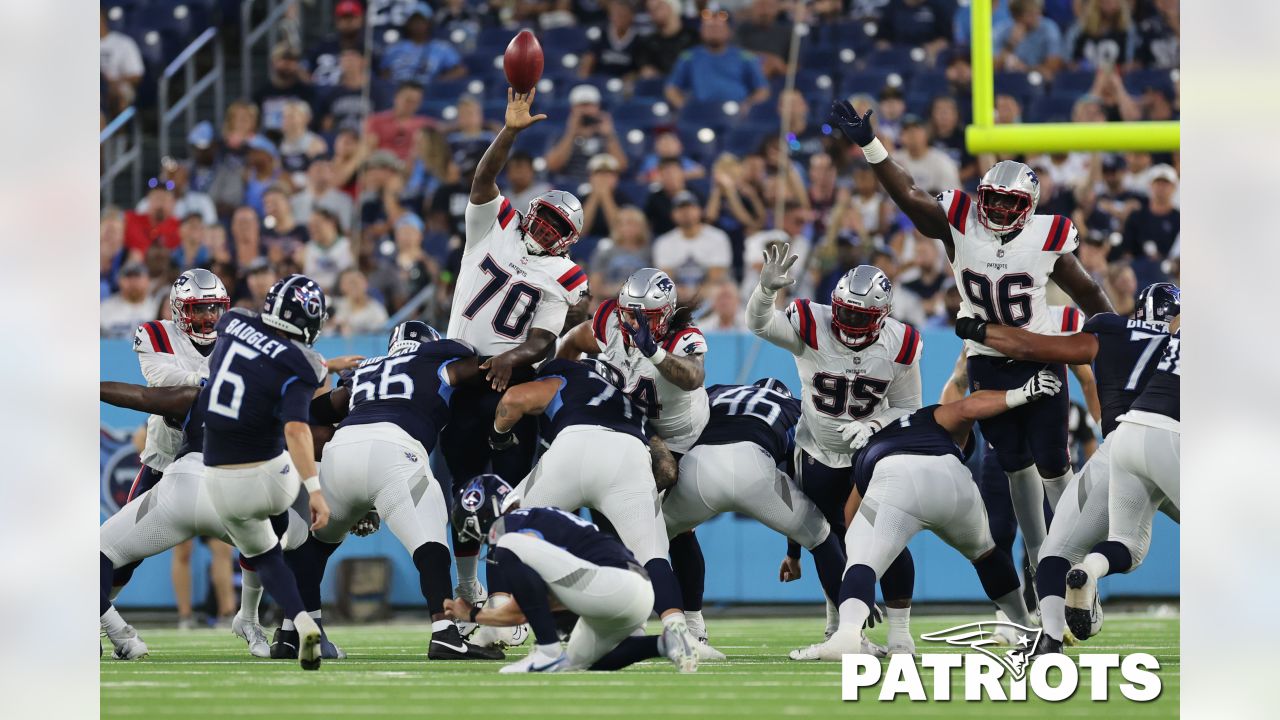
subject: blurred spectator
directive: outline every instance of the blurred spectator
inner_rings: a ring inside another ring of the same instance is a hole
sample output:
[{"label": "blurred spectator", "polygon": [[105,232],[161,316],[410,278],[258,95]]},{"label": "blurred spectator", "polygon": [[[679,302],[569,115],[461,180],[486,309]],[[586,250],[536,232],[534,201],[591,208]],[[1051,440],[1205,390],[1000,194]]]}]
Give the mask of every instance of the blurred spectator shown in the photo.
[{"label": "blurred spectator", "polygon": [[136,42],[126,34],[109,30],[106,7],[101,7],[100,12],[100,72],[106,83],[107,93],[106,101],[114,114],[133,104],[137,87],[140,83],[145,71],[140,50]]},{"label": "blurred spectator", "polygon": [[1038,176],[1040,187],[1040,195],[1036,210],[1037,214],[1072,216],[1075,210],[1075,194],[1071,185],[1060,185],[1055,179],[1054,173],[1050,172],[1042,163],[1034,161],[1031,164],[1032,169]]},{"label": "blurred spectator", "polygon": [[780,0],[752,0],[745,11],[740,13],[734,36],[736,43],[743,48],[756,54],[761,62],[761,68],[767,78],[785,76],[793,24],[789,16],[781,14]]},{"label": "blurred spectator", "polygon": [[265,216],[266,212],[263,203],[263,195],[268,188],[280,180],[279,154],[275,145],[263,135],[257,135],[246,144],[246,165],[244,202]]},{"label": "blurred spectator", "polygon": [[797,284],[783,292],[790,296],[805,296],[811,291],[812,284],[808,275],[808,260],[813,247],[812,229],[809,222],[810,214],[808,209],[796,203],[790,203],[785,206],[778,228],[756,233],[745,239],[743,254],[742,295],[748,297],[757,284],[763,261],[764,248],[768,242],[778,240],[790,243],[790,253],[799,257],[793,268],[792,274],[797,280]]},{"label": "blurred spectator", "polygon": [[895,146],[900,145],[903,119],[906,115],[906,106],[902,92],[898,87],[886,86],[880,90],[877,100],[875,116],[877,120],[874,125],[877,136]]},{"label": "blurred spectator", "polygon": [[[995,112],[994,119],[996,124],[1017,124],[1022,122],[1022,111],[1020,103],[1017,98],[1011,95],[1002,93],[995,96]],[[982,173],[982,168],[978,170]]]},{"label": "blurred spectator", "polygon": [[814,238],[821,238],[825,236],[832,211],[840,202],[847,202],[850,193],[848,187],[839,184],[837,171],[830,155],[824,152],[811,155],[808,164],[808,197],[809,205],[813,212]]},{"label": "blurred spectator", "polygon": [[947,154],[930,145],[929,131],[922,121],[915,115],[904,117],[901,140],[903,152],[897,156],[897,160],[915,180],[917,186],[932,194],[961,187],[957,162]]},{"label": "blurred spectator", "polygon": [[672,157],[659,161],[657,186],[651,189],[644,208],[646,215],[650,220],[654,233],[659,235],[669,232],[675,225],[672,216],[675,196],[687,189],[681,161]]},{"label": "blurred spectator", "polygon": [[116,276],[125,259],[124,242],[124,215],[118,207],[110,206],[103,210],[100,221],[100,299],[104,299],[117,289]]},{"label": "blurred spectator", "polygon": [[1135,299],[1138,289],[1137,279],[1132,267],[1127,262],[1115,262],[1108,267],[1103,287],[1116,313],[1122,317],[1131,315],[1135,305]]},{"label": "blurred spectator", "polygon": [[287,188],[279,184],[271,186],[264,194],[263,201],[265,212],[262,222],[263,230],[261,236],[266,255],[273,264],[280,267],[287,263],[300,265],[297,259],[302,248],[308,241],[309,235],[305,226],[297,223],[293,215]]},{"label": "blurred spectator", "polygon": [[1140,196],[1145,200],[1149,194],[1151,175],[1154,168],[1152,157],[1150,153],[1142,152],[1131,152],[1125,154],[1125,172],[1123,180],[1124,187],[1130,191]]},{"label": "blurred spectator", "polygon": [[1076,22],[1068,31],[1064,45],[1064,52],[1078,69],[1104,69],[1130,63],[1134,57],[1137,39],[1127,0],[1084,0]]},{"label": "blurred spectator", "polygon": [[159,244],[167,250],[175,249],[179,243],[179,222],[175,214],[174,182],[156,177],[149,180],[147,184],[149,189],[145,199],[146,212],[132,211],[125,213],[125,246],[133,259],[138,260],[142,259],[153,244]]},{"label": "blurred spectator", "polygon": [[1143,257],[1155,260],[1162,260],[1167,257],[1180,232],[1180,212],[1174,205],[1173,200],[1177,189],[1178,179],[1176,171],[1169,165],[1161,164],[1153,167],[1150,176],[1150,189],[1147,205],[1131,213],[1124,224],[1124,240],[1120,252],[1133,257]]},{"label": "blurred spectator", "polygon": [[121,269],[118,277],[119,291],[101,302],[100,309],[100,324],[102,337],[129,338],[141,323],[156,319],[159,304],[150,295],[150,284],[147,267],[143,263],[134,261],[127,264]]},{"label": "blurred spectator", "polygon": [[945,326],[948,320],[946,315],[945,292],[953,280],[945,261],[940,241],[925,237],[916,230],[914,241],[914,256],[910,265],[899,274],[897,288],[894,293],[894,305],[910,306],[906,321],[919,327],[926,325]]},{"label": "blurred spectator", "polygon": [[485,128],[484,124],[483,109],[479,98],[469,94],[461,96],[456,104],[457,112],[455,128],[446,135],[445,139],[453,160],[460,168],[475,167],[495,137],[495,133]]},{"label": "blurred spectator", "polygon": [[709,315],[699,318],[697,324],[700,330],[712,332],[745,332],[747,328],[742,309],[741,299],[737,285],[729,281],[723,281],[717,284],[711,294],[711,306]]},{"label": "blurred spectator", "polygon": [[298,223],[308,224],[314,208],[323,208],[333,213],[340,227],[348,229],[351,225],[354,204],[351,197],[334,186],[334,176],[333,163],[328,157],[320,157],[313,161],[307,170],[306,185],[292,195],[290,201],[294,217]]},{"label": "blurred spectator", "polygon": [[930,60],[949,45],[952,34],[952,18],[956,4],[937,0],[890,0],[884,9],[878,25],[877,40],[881,47],[896,46],[922,46]]},{"label": "blurred spectator", "polygon": [[698,32],[683,20],[680,0],[646,0],[646,6],[655,29],[653,33],[643,38],[636,49],[636,63],[639,67],[641,76],[646,78],[665,77],[669,75],[677,60],[684,52],[698,43]]},{"label": "blurred spectator", "polygon": [[959,166],[959,175],[963,184],[980,176],[976,158],[968,153],[958,107],[954,98],[946,95],[935,97],[930,103],[928,126],[934,147],[946,153]]},{"label": "blurred spectator", "polygon": [[362,192],[360,200],[360,223],[363,247],[373,247],[392,232],[392,223],[405,211],[401,203],[401,193],[404,185],[403,164],[391,151],[379,150],[370,155],[365,167],[361,185]]},{"label": "blurred spectator", "polygon": [[1077,252],[1081,265],[1085,270],[1100,287],[1105,280],[1108,266],[1107,257],[1111,248],[1109,239],[1099,233],[1089,233],[1084,235]]},{"label": "blurred spectator", "polygon": [[[218,214],[212,199],[207,194],[190,191],[188,170],[186,165],[174,162],[170,157],[162,160],[163,169],[159,179],[167,185],[172,186],[172,193],[174,200],[172,215],[181,219],[192,213],[199,213],[207,226],[217,222]],[[139,213],[147,214],[149,195],[140,201],[136,208]]]},{"label": "blurred spectator", "polygon": [[706,169],[699,163],[685,155],[683,145],[677,133],[673,131],[658,133],[654,141],[654,150],[645,156],[636,172],[637,179],[646,182],[656,182],[658,166],[664,158],[679,158],[686,179],[698,179],[706,176]]},{"label": "blurred spectator", "polygon": [[311,213],[308,223],[309,242],[304,246],[302,267],[303,273],[317,282],[326,292],[331,294],[335,291],[339,274],[355,264],[352,248],[335,213],[322,206]]},{"label": "blurred spectator", "polygon": [[1090,162],[1090,157],[1084,153],[1054,153],[1027,158],[1027,163],[1033,167],[1040,167],[1043,172],[1037,171],[1040,175],[1050,175],[1053,182],[1060,187],[1070,190],[1088,181]]},{"label": "blurred spectator", "polygon": [[624,78],[633,75],[638,69],[637,59],[638,49],[642,42],[634,23],[635,11],[629,0],[607,0],[608,21],[603,27],[599,37],[595,40],[578,65],[578,75],[584,78],[594,74],[603,76]]},{"label": "blurred spectator", "polygon": [[637,270],[652,265],[649,225],[644,213],[634,206],[624,206],[617,211],[617,219],[613,226],[611,235],[597,243],[589,262],[590,284],[593,297],[600,299],[615,297],[626,279]]},{"label": "blurred spectator", "polygon": [[761,62],[756,56],[730,43],[731,28],[729,15],[724,10],[703,10],[700,33],[701,43],[681,53],[665,87],[666,98],[676,108],[682,108],[686,102],[733,101],[741,103],[740,114],[745,115],[750,106],[769,98],[770,90],[761,68]]},{"label": "blurred spectator", "polygon": [[183,216],[179,227],[180,245],[172,251],[172,258],[174,263],[179,270],[185,270],[197,267],[208,267],[212,259],[210,251],[206,244],[206,227],[201,213],[193,211]]},{"label": "blurred spectator", "polygon": [[466,68],[458,51],[446,40],[433,39],[433,10],[427,2],[417,2],[405,23],[403,37],[387,48],[383,55],[381,66],[382,74],[389,79],[398,82],[412,81],[424,86],[437,79],[448,80],[464,76]]},{"label": "blurred spectator", "polygon": [[287,42],[282,42],[273,47],[267,82],[254,93],[253,99],[261,111],[261,131],[279,131],[282,127],[285,104],[292,100],[302,100],[310,105],[313,99],[313,90],[307,83],[306,73],[301,64],[300,52]]},{"label": "blurred spectator", "polygon": [[612,234],[612,227],[616,222],[619,208],[626,203],[626,197],[618,190],[619,168],[616,158],[606,153],[601,153],[590,160],[588,165],[590,190],[581,200],[583,208],[583,236],[603,237]]},{"label": "blurred spectator", "polygon": [[678,297],[681,303],[689,303],[702,288],[725,279],[732,261],[732,250],[728,236],[721,230],[702,222],[702,208],[696,196],[685,190],[676,195],[673,201],[672,217],[676,228],[657,237],[653,246],[653,257],[655,264],[669,274],[679,286]]},{"label": "blurred spectator", "polygon": [[225,151],[238,154],[242,152],[249,141],[258,134],[260,117],[258,106],[244,100],[237,100],[229,103],[224,119],[222,129],[222,146]]},{"label": "blurred spectator", "polygon": [[346,52],[350,51],[356,53],[363,60],[365,34],[364,19],[364,8],[359,0],[338,0],[334,7],[334,32],[327,35],[314,47],[309,55],[306,68],[309,72],[312,85],[318,88],[327,88],[339,85],[343,71],[341,57]]},{"label": "blurred spectator", "polygon": [[788,92],[784,90],[778,97],[778,116],[787,122],[789,151],[792,159],[804,168],[814,154],[826,152],[826,136],[822,132],[820,127],[809,125],[809,106],[803,95],[795,90]]},{"label": "blurred spectator", "polygon": [[[189,159],[178,162],[185,170],[187,188],[190,193],[199,193],[208,196],[217,216],[217,200],[212,193],[220,181],[220,175],[232,175],[242,184],[238,177],[243,168],[239,159],[219,152],[215,144],[215,133],[212,123],[203,121],[194,126],[188,134],[187,139]],[[236,202],[243,194],[242,187],[235,197]]]},{"label": "blurred spectator", "polygon": [[512,153],[505,168],[506,185],[502,192],[516,210],[525,213],[533,198],[552,189],[549,184],[537,178],[532,156],[524,151],[518,150]]},{"label": "blurred spectator", "polygon": [[372,283],[386,299],[391,308],[398,309],[425,288],[433,284],[438,264],[424,251],[423,244],[425,225],[420,217],[412,213],[404,213],[394,225],[394,238],[395,252],[391,256],[384,258],[372,277]]},{"label": "blurred spectator", "polygon": [[344,337],[359,334],[375,333],[384,330],[388,319],[388,313],[384,306],[368,295],[369,281],[359,270],[349,269],[342,272],[339,279],[340,295],[334,299],[333,328]]},{"label": "blurred spectator", "polygon": [[[436,9],[435,24],[443,37],[448,37],[455,45],[467,52],[473,49],[476,38],[484,21],[480,12],[468,4],[467,0],[445,0],[443,6]],[[459,43],[455,37],[459,30],[462,34],[463,40]]]},{"label": "blurred spectator", "polygon": [[235,306],[260,311],[264,308],[266,295],[269,290],[278,279],[278,274],[275,269],[266,258],[260,257],[249,263],[246,268],[243,292],[235,302]]},{"label": "blurred spectator", "polygon": [[433,232],[443,231],[460,238],[464,236],[465,220],[465,211],[469,200],[472,181],[476,167],[460,168],[454,163],[450,162],[443,183],[433,193],[429,210],[429,223]]},{"label": "blurred spectator", "polygon": [[1138,24],[1137,32],[1139,37],[1137,52],[1135,58],[1137,62],[1148,68],[1170,69],[1179,67],[1179,49],[1180,13],[1179,0],[1154,0],[1155,11]]},{"label": "blurred spectator", "polygon": [[1061,30],[1053,20],[1043,16],[1043,0],[1010,0],[1009,9],[1013,22],[1001,31],[994,34],[995,69],[999,71],[1020,72],[1038,71],[1049,80],[1064,64]]},{"label": "blurred spectator", "polygon": [[283,114],[282,137],[279,147],[282,169],[287,173],[295,186],[302,186],[305,182],[305,172],[314,159],[327,153],[329,148],[323,138],[308,129],[311,118],[311,109],[307,103],[299,100],[293,100],[285,103]]},{"label": "blurred spectator", "polygon": [[855,231],[859,237],[870,239],[882,239],[889,234],[896,208],[887,198],[881,189],[874,171],[869,164],[862,162],[855,166],[853,173],[853,193],[851,197],[851,211],[844,226]]},{"label": "blurred spectator", "polygon": [[768,214],[762,199],[751,184],[742,182],[743,172],[741,163],[732,154],[724,153],[713,163],[711,191],[705,206],[705,220],[729,233],[735,244],[745,236],[755,232],[764,224]]},{"label": "blurred spectator", "polygon": [[423,101],[423,90],[421,85],[412,81],[404,81],[398,86],[391,109],[371,115],[367,122],[366,131],[377,138],[377,148],[390,151],[402,161],[409,161],[414,147],[415,136],[422,131],[435,125],[431,119],[416,114]]},{"label": "blurred spectator", "polygon": [[236,265],[242,270],[247,269],[250,263],[262,256],[261,230],[259,216],[255,210],[248,206],[241,206],[235,210],[231,223],[232,248]]},{"label": "blurred spectator", "polygon": [[[333,156],[334,185],[354,200],[359,197],[358,181],[360,172],[370,157],[377,150],[378,138],[371,134],[361,136],[356,129],[342,129],[334,136],[333,145],[334,149]],[[388,153],[394,158],[394,154]]]},{"label": "blurred spectator", "polygon": [[1096,186],[1098,209],[1113,219],[1110,225],[1115,230],[1122,229],[1130,214],[1142,207],[1145,198],[1124,186],[1124,172],[1126,165],[1123,155],[1109,154],[1104,156],[1098,162],[1101,182]]},{"label": "blurred spectator", "polygon": [[172,250],[159,243],[155,243],[148,248],[143,261],[147,268],[151,295],[158,297],[164,296],[168,291],[170,286],[180,273],[172,256]]},{"label": "blurred spectator", "polygon": [[572,184],[584,182],[588,179],[587,165],[592,158],[605,152],[616,159],[620,170],[627,168],[627,160],[610,115],[601,109],[601,94],[594,85],[582,84],[573,88],[569,94],[570,112],[564,134],[545,155],[546,165],[549,172],[563,176],[566,182]]},{"label": "blurred spectator", "polygon": [[1130,122],[1142,119],[1141,109],[1124,86],[1119,73],[1114,67],[1098,69],[1092,89],[1086,98],[1095,99],[1102,109],[1106,121],[1111,122],[1121,121]]},{"label": "blurred spectator", "polygon": [[338,57],[339,75],[337,83],[324,97],[318,109],[322,117],[320,126],[323,131],[328,132],[344,129],[360,130],[372,112],[372,97],[365,95],[365,85],[368,79],[364,56],[357,50],[343,50]]},{"label": "blurred spectator", "polygon": [[[970,45],[972,24],[970,16],[970,8],[968,2],[957,3],[957,8],[953,14],[952,29],[952,35],[955,45],[961,47],[966,47]],[[992,0],[991,5],[992,35],[998,35],[1013,22],[1009,8],[1009,3],[1004,0]],[[855,6],[863,3],[884,5],[889,0],[855,0]]]},{"label": "blurred spectator", "polygon": [[1168,121],[1176,119],[1177,115],[1175,108],[1176,97],[1173,90],[1166,86],[1147,86],[1138,102],[1141,110],[1141,119],[1148,121]]}]

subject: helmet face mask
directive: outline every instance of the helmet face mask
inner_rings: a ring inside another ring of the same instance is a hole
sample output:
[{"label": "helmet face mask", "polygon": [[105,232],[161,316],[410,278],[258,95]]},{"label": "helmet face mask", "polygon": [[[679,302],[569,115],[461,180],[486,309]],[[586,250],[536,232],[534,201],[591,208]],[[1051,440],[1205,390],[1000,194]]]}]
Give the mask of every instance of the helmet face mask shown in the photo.
[{"label": "helmet face mask", "polygon": [[[635,320],[632,313],[638,309],[649,326],[651,334],[656,340],[663,340],[668,334],[671,318],[674,316],[675,306],[667,305],[657,309],[650,309],[637,306],[623,308],[620,304],[616,311],[621,321],[626,324],[633,324]],[[626,333],[625,324],[622,331]]]},{"label": "helmet face mask", "polygon": [[1040,189],[1038,177],[1028,164],[1007,160],[995,164],[983,177],[978,186],[977,213],[979,222],[990,231],[1000,234],[1010,233],[1023,227],[1030,219],[1038,204]]},{"label": "helmet face mask", "polygon": [[1173,283],[1159,282],[1148,286],[1139,293],[1136,299],[1133,314],[1134,319],[1167,328],[1174,318],[1180,314],[1180,288]]},{"label": "helmet face mask", "polygon": [[888,308],[864,308],[851,305],[833,297],[832,304],[832,324],[838,339],[847,346],[853,349],[860,349],[869,345],[876,340],[888,314]]},{"label": "helmet face mask", "polygon": [[[533,199],[520,224],[527,250],[530,254],[549,255],[563,255],[580,238],[581,207],[576,198],[569,194],[558,191],[553,191]],[[571,213],[577,217],[576,223]]]},{"label": "helmet face mask", "polygon": [[197,344],[206,345],[216,340],[216,324],[230,306],[229,297],[221,280],[208,270],[198,268],[183,272],[171,287],[169,300],[172,319],[175,326]]},{"label": "helmet face mask", "polygon": [[876,341],[890,311],[893,286],[887,275],[877,267],[869,265],[859,265],[843,276],[831,294],[831,326],[833,333],[841,343],[853,350],[859,350],[870,345]]}]

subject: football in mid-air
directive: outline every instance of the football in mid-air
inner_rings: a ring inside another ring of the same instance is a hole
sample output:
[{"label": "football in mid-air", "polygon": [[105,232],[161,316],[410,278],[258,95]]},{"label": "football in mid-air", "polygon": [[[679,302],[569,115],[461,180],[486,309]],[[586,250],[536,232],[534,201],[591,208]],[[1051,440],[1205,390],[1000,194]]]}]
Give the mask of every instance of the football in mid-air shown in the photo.
[{"label": "football in mid-air", "polygon": [[509,44],[504,54],[503,67],[508,82],[515,91],[522,94],[529,92],[541,78],[544,66],[544,54],[539,42],[532,32],[526,29],[520,31]]}]

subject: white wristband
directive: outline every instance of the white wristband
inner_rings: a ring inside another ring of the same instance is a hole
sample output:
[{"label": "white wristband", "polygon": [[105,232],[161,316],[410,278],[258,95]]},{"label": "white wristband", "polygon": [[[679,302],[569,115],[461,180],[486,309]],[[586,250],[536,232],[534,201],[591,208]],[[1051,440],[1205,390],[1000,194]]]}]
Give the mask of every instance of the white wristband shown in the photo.
[{"label": "white wristband", "polygon": [[868,163],[875,164],[882,162],[888,158],[888,153],[881,142],[878,138],[873,138],[872,142],[862,147],[861,148]]},{"label": "white wristband", "polygon": [[313,493],[319,491],[321,488],[318,476],[313,475],[302,482],[304,486],[309,493]]},{"label": "white wristband", "polygon": [[668,353],[661,347],[658,347],[656,352],[649,358],[653,365],[657,366],[664,360]]},{"label": "white wristband", "polygon": [[1007,408],[1011,409],[1022,406],[1028,402],[1028,396],[1021,387],[1006,391],[1006,402]]}]

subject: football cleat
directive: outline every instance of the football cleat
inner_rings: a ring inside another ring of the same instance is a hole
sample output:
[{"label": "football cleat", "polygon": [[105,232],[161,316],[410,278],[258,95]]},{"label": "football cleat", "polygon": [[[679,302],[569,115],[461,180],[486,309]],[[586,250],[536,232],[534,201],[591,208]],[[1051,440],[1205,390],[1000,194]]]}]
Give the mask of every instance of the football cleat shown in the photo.
[{"label": "football cleat", "polygon": [[696,672],[698,666],[699,658],[695,642],[691,642],[691,634],[679,632],[678,626],[668,626],[663,629],[659,642],[664,655],[669,659],[679,672],[686,673]]},{"label": "football cleat", "polygon": [[428,660],[500,660],[505,659],[505,654],[499,649],[491,647],[484,647],[469,642],[463,639],[456,625],[451,624],[448,628],[433,633],[428,650]]},{"label": "football cleat", "polygon": [[1010,621],[1007,615],[1001,610],[996,610],[996,622],[1000,623],[992,633],[992,638],[997,645],[1006,646],[1014,646],[1017,642],[1017,632],[1014,628],[1002,623],[1009,623]]},{"label": "football cleat", "polygon": [[1098,599],[1096,579],[1091,576],[1082,564],[1077,564],[1066,574],[1065,617],[1068,628],[1077,640],[1084,641],[1097,634],[1102,628],[1102,610]]},{"label": "football cleat", "polygon": [[126,630],[126,635],[118,639],[109,637],[114,647],[112,655],[113,659],[120,660],[133,660],[143,658],[149,654],[149,649],[132,627],[128,626]]},{"label": "football cleat", "polygon": [[277,627],[273,634],[270,650],[270,658],[275,659],[297,659],[299,639],[297,630],[285,630]]},{"label": "football cleat", "polygon": [[706,628],[705,620],[700,611],[685,611],[686,624],[691,635],[699,642],[703,644],[708,644],[708,634]]},{"label": "football cleat", "polygon": [[454,588],[454,596],[462,599],[473,605],[477,605],[481,606],[487,601],[488,597],[487,591],[484,587],[477,579],[473,581],[465,584],[460,584]]},{"label": "football cleat", "polygon": [[686,634],[692,643],[700,661],[709,661],[714,662],[727,660],[727,656],[722,652],[706,643],[698,641],[692,634]]},{"label": "football cleat", "polygon": [[322,630],[320,645],[322,658],[327,660],[338,659],[345,659],[347,655],[344,650],[337,646],[328,639],[327,635]]},{"label": "football cleat", "polygon": [[839,619],[838,608],[829,598],[826,602],[826,625],[824,633],[825,638],[829,639],[839,629]]},{"label": "football cleat", "polygon": [[1036,646],[1028,656],[1029,659],[1033,659],[1042,655],[1053,654],[1064,654],[1063,642],[1055,639],[1046,634],[1042,633]]},{"label": "football cleat", "polygon": [[864,639],[860,630],[847,630],[843,633],[838,630],[823,642],[811,645],[807,647],[791,651],[789,655],[790,659],[800,661],[840,661],[843,655],[859,653],[862,649]]},{"label": "football cleat", "polygon": [[316,622],[310,615],[303,611],[296,616],[294,621],[299,641],[297,651],[300,665],[303,670],[318,670],[321,664],[322,656],[321,644],[322,634]]},{"label": "football cleat", "polygon": [[909,634],[895,633],[891,627],[887,641],[886,648],[888,655],[895,655],[902,654],[916,656],[916,649],[913,637]]},{"label": "football cleat", "polygon": [[231,622],[231,629],[233,634],[246,641],[251,655],[260,658],[271,658],[271,647],[267,640],[264,629],[257,623],[246,620],[237,614]]},{"label": "football cleat", "polygon": [[477,646],[503,648],[518,646],[522,645],[529,637],[529,626],[523,625],[510,627],[477,626],[473,633],[464,636],[466,641]]},{"label": "football cleat", "polygon": [[561,651],[558,655],[552,656],[543,653],[536,648],[526,656],[517,662],[502,667],[499,672],[504,674],[517,673],[548,672],[561,672],[569,670],[569,659],[567,653]]}]

